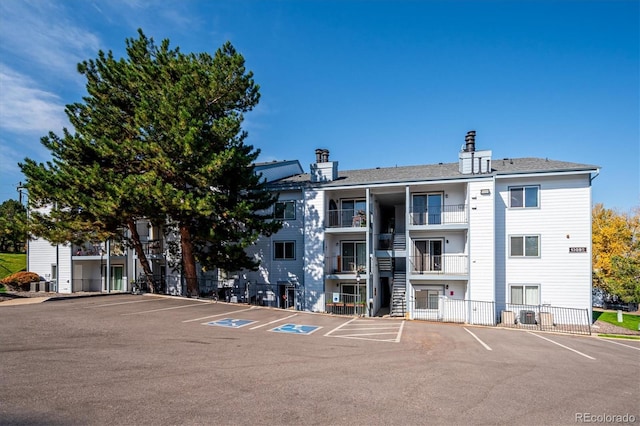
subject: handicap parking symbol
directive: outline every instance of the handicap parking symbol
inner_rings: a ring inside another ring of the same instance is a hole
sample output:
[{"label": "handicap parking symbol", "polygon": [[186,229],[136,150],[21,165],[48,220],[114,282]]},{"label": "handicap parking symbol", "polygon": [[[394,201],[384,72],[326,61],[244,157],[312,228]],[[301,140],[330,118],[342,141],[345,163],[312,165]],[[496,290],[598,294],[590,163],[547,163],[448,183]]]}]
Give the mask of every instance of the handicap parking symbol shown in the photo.
[{"label": "handicap parking symbol", "polygon": [[239,328],[257,322],[252,320],[237,319],[229,318],[225,318],[223,319],[206,323],[206,325],[233,328]]},{"label": "handicap parking symbol", "polygon": [[275,332],[295,334],[304,335],[308,335],[316,331],[322,327],[318,326],[304,325],[289,324],[285,324],[270,330]]}]

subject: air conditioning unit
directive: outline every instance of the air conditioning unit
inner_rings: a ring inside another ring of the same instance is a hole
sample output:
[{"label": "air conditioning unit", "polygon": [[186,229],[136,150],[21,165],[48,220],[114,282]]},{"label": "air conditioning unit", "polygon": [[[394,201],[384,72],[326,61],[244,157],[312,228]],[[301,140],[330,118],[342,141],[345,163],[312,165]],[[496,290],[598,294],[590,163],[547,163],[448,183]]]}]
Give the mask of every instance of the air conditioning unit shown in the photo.
[{"label": "air conditioning unit", "polygon": [[526,310],[522,310],[521,312],[520,310],[520,321],[518,321],[522,324],[536,324],[535,311]]}]

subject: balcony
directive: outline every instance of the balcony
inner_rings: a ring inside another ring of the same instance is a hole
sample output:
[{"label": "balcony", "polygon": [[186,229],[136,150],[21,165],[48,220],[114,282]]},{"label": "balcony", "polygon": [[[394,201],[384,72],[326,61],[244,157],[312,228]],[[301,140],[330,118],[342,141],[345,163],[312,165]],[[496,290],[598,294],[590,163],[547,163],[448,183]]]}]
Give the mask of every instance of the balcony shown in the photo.
[{"label": "balcony", "polygon": [[410,271],[411,275],[468,275],[468,256],[461,254],[446,254],[444,255],[428,255],[412,256],[410,260]]},{"label": "balcony", "polygon": [[[107,251],[106,244],[102,243],[97,244],[87,244],[74,246],[72,254],[74,259],[87,259],[85,260],[103,258],[107,256]],[[112,257],[125,256],[125,249],[124,244],[113,242],[110,245],[110,254]]]},{"label": "balcony", "polygon": [[164,251],[163,244],[163,240],[148,240],[150,241],[140,243],[142,244],[143,252],[149,257],[157,257],[163,255]]},{"label": "balcony", "polygon": [[427,208],[416,209],[410,212],[410,224],[414,226],[426,226],[424,227],[443,225],[464,225],[468,224],[468,209],[466,204],[455,204],[451,205],[445,205]]},{"label": "balcony", "polygon": [[366,215],[363,210],[345,209],[339,210],[329,210],[326,225],[327,228],[362,228],[366,227]]},{"label": "balcony", "polygon": [[357,258],[353,256],[345,256],[337,255],[339,256],[326,257],[325,273],[329,274],[340,275],[344,274],[349,275],[364,274],[366,271],[366,258]]}]

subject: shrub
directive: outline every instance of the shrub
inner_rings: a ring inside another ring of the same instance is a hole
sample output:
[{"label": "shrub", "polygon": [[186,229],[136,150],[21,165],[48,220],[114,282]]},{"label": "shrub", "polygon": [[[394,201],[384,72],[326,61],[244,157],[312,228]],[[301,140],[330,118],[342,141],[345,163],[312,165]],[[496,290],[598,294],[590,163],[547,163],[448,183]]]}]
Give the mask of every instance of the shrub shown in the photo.
[{"label": "shrub", "polygon": [[38,274],[31,272],[21,271],[8,276],[1,280],[0,279],[0,283],[5,285],[9,290],[16,291],[29,291],[31,282],[40,281],[40,277]]}]

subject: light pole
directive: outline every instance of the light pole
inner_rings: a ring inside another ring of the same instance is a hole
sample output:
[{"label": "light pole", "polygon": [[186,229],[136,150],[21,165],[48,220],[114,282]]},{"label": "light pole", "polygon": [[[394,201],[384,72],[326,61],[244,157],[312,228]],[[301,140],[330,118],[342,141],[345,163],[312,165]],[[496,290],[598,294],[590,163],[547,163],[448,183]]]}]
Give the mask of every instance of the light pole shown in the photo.
[{"label": "light pole", "polygon": [[[17,190],[19,195],[19,202],[22,207],[23,203],[22,199],[23,195],[23,190],[26,194],[26,215],[27,223],[25,224],[28,228],[29,216],[29,207],[28,192],[27,188],[23,186],[21,180],[18,184]],[[26,242],[25,248],[27,256],[26,257],[26,271],[30,271],[29,266],[29,237],[27,229]]]}]

